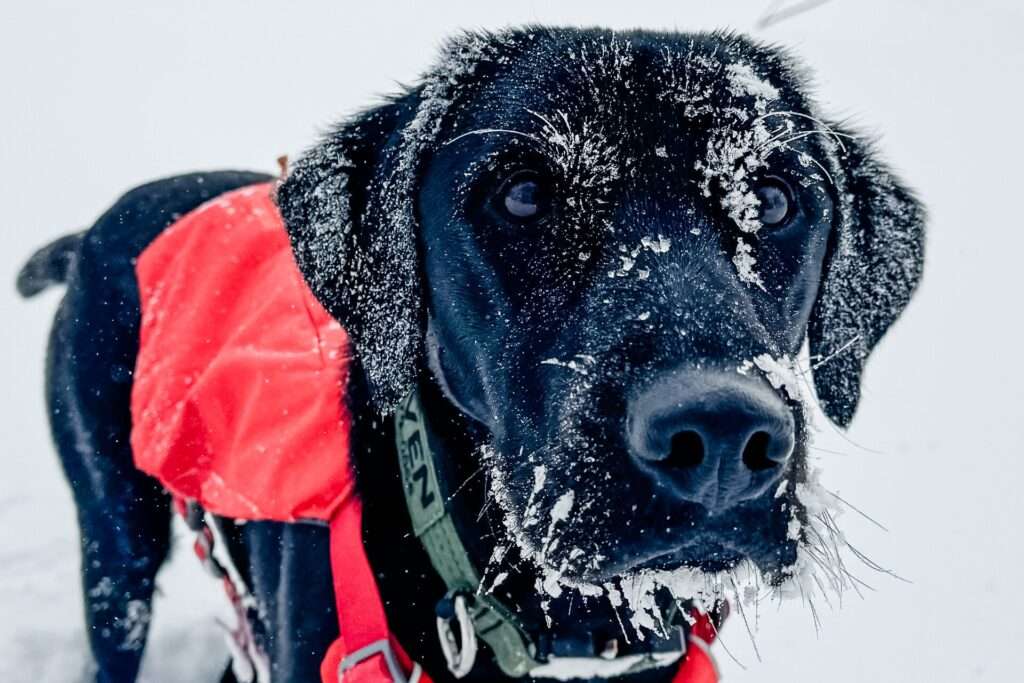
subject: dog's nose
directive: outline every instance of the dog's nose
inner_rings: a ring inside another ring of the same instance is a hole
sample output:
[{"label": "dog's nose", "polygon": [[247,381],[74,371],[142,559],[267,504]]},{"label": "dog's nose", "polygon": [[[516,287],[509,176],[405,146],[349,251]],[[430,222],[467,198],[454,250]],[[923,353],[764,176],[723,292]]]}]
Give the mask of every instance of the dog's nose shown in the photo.
[{"label": "dog's nose", "polygon": [[636,397],[629,407],[628,440],[634,460],[659,483],[681,499],[704,506],[712,515],[761,495],[780,478],[794,446],[795,435],[793,414],[782,399],[762,380],[724,371],[712,370],[687,370],[670,373]]}]

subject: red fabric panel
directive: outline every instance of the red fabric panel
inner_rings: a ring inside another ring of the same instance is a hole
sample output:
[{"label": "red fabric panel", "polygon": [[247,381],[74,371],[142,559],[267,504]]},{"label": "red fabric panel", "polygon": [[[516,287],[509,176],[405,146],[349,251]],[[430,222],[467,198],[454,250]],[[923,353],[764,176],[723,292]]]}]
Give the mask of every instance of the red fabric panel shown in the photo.
[{"label": "red fabric panel", "polygon": [[167,229],[141,255],[136,266],[142,312],[141,334],[132,395],[132,445],[137,467],[158,478],[174,495],[195,500],[214,514],[252,520],[329,519],[352,490],[348,456],[350,418],[343,397],[350,357],[347,335],[312,296],[295,264],[281,217],[270,196],[271,185],[261,184],[228,193],[192,211]]}]

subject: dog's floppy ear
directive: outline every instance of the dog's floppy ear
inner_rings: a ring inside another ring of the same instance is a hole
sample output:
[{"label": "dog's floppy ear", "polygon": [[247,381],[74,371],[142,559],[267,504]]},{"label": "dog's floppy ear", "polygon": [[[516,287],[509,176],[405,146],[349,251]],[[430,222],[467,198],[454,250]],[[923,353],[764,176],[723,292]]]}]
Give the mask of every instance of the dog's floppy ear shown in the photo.
[{"label": "dog's floppy ear", "polygon": [[809,325],[809,342],[814,366],[814,384],[823,410],[832,421],[845,428],[852,420],[860,397],[861,375],[868,355],[906,306],[921,277],[923,268],[925,211],[917,199],[878,158],[871,144],[859,137],[844,135],[837,156],[835,183],[840,194],[838,222],[832,237],[821,286]]},{"label": "dog's floppy ear", "polygon": [[381,195],[394,192],[401,151],[401,130],[414,114],[419,95],[413,91],[338,126],[298,160],[277,190],[277,201],[292,243],[296,261],[311,289],[326,310],[347,329],[367,378],[373,403],[383,412],[399,401],[411,383],[422,344],[423,322],[414,229],[411,221],[391,215],[397,205],[405,219],[406,208],[397,196],[388,201]]},{"label": "dog's floppy ear", "polygon": [[447,42],[435,64],[417,88],[336,128],[300,159],[278,189],[277,200],[293,246],[297,264],[318,300],[349,332],[368,384],[372,403],[382,412],[388,412],[410,391],[421,364],[426,325],[417,244],[416,190],[424,162],[437,143],[453,104],[467,97],[501,60],[530,39],[512,32],[493,33],[465,33]]}]

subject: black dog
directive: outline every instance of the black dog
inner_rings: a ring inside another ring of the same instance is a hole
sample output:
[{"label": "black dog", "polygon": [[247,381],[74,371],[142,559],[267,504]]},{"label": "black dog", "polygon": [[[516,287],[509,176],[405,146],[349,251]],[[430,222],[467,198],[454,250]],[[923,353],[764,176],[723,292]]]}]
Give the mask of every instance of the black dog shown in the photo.
[{"label": "black dog", "polygon": [[[341,125],[299,160],[277,194],[299,266],[318,299],[352,334],[359,364],[349,389],[359,490],[365,502],[365,541],[396,635],[437,681],[449,680],[436,639],[434,605],[446,590],[396,505],[402,496],[391,423],[381,419],[415,385],[462,488],[457,500],[474,561],[503,576],[494,590],[542,640],[557,641],[571,654],[644,627],[660,608],[660,588],[669,587],[689,569],[714,577],[754,564],[764,586],[782,586],[803,569],[800,550],[815,543],[805,502],[805,415],[790,366],[808,338],[818,399],[828,418],[845,427],[854,415],[865,358],[907,303],[922,273],[924,210],[859,137],[821,119],[806,92],[801,68],[789,55],[735,35],[526,29],[492,35],[470,34],[451,42],[419,86]],[[86,615],[101,681],[133,681],[140,661],[154,577],[168,549],[168,500],[158,485],[132,468],[129,404],[140,312],[132,260],[173,220],[213,196],[266,177],[227,171],[186,176],[146,185],[127,194],[84,235],[55,243],[32,258],[18,285],[28,295],[55,280],[69,283],[51,338],[47,380],[54,435],[80,511]],[[325,647],[337,635],[324,529],[308,525],[225,524],[238,562],[261,604],[257,630],[277,680],[314,681]],[[484,655],[467,680],[505,680]],[[672,672],[656,669],[619,680],[668,681]]]}]

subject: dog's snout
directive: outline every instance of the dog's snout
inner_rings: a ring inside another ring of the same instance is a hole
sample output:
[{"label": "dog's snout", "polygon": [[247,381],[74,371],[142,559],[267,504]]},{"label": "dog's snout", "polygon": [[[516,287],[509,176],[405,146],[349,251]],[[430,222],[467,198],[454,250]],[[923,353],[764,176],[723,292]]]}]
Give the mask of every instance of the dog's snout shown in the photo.
[{"label": "dog's snout", "polygon": [[688,370],[669,374],[636,397],[630,405],[628,431],[631,454],[640,467],[679,499],[702,505],[712,514],[724,511],[744,501],[758,497],[780,478],[785,464],[793,450],[795,438],[794,417],[784,401],[761,380],[719,370]]}]

